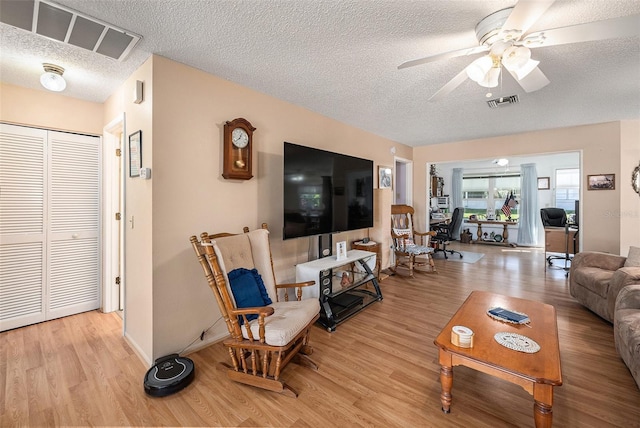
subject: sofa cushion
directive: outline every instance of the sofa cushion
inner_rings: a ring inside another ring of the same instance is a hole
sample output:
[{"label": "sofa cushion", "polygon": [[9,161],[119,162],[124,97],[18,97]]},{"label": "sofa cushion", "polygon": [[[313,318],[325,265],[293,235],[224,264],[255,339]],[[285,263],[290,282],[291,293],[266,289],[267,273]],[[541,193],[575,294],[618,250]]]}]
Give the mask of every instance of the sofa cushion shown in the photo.
[{"label": "sofa cushion", "polygon": [[640,247],[635,247],[631,246],[629,250],[629,253],[624,265],[626,267],[640,267]]},{"label": "sofa cushion", "polygon": [[636,309],[617,309],[615,315],[615,341],[616,347],[621,356],[628,367],[632,375],[640,388],[640,310]]},{"label": "sofa cushion", "polygon": [[574,281],[578,283],[583,287],[600,296],[606,299],[610,281],[615,271],[604,270],[596,267],[581,267],[580,269],[576,269],[571,272],[574,277]]}]

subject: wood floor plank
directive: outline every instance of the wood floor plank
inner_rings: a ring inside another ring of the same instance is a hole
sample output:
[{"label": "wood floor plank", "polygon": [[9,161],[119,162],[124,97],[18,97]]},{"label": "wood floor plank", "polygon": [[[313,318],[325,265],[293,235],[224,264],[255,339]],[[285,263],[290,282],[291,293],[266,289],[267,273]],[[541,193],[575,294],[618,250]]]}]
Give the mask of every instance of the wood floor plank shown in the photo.
[{"label": "wood floor plank", "polygon": [[474,264],[444,260],[440,254],[436,259],[437,274],[416,274],[415,278],[394,275],[381,282],[384,299],[368,307],[330,333],[318,325],[312,328],[311,343],[316,349],[312,357],[320,366],[317,372],[292,364],[286,367],[281,377],[301,394],[295,399],[231,382],[216,364],[229,356],[221,344],[215,344],[189,355],[194,361],[197,373],[191,386],[169,397],[150,397],[144,393],[142,381],[147,369],[122,336],[122,320],[115,315],[94,311],[0,333],[0,426],[262,426],[297,427],[342,426],[398,427],[533,427],[533,398],[520,387],[464,367],[454,367],[452,414],[444,414],[440,409],[439,367],[434,339],[472,290],[484,290],[548,303],[556,307],[564,385],[554,388],[554,427],[640,427],[640,391],[615,349],[612,326],[576,302],[568,293],[568,280],[561,269],[545,271],[543,252],[538,249],[453,244],[462,249],[486,254]]}]

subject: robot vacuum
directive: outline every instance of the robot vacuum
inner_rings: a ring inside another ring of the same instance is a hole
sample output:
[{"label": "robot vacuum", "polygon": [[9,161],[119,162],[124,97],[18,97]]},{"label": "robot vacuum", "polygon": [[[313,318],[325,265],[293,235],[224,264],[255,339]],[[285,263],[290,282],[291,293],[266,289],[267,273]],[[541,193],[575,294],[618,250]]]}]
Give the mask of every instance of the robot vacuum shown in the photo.
[{"label": "robot vacuum", "polygon": [[144,388],[146,393],[152,396],[161,397],[169,395],[179,391],[189,385],[195,376],[194,365],[193,361],[189,358],[181,357],[177,354],[172,354],[158,358],[155,363],[147,372],[144,379]]}]

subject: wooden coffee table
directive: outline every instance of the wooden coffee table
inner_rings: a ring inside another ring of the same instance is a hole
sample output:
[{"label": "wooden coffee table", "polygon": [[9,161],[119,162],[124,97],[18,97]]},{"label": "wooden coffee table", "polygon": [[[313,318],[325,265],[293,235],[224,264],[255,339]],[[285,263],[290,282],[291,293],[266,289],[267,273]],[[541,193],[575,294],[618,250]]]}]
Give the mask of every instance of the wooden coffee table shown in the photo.
[{"label": "wooden coffee table", "polygon": [[[534,399],[534,419],[536,427],[552,427],[553,387],[562,385],[560,357],[555,307],[543,303],[480,291],[473,291],[437,337],[434,342],[439,348],[440,377],[442,390],[441,394],[442,410],[449,414],[452,400],[453,366],[462,365],[516,384],[525,389]],[[532,339],[540,345],[540,350],[535,353],[526,353],[509,349],[501,345],[493,338],[497,332],[507,332],[516,333]],[[486,314],[487,309],[498,306],[527,314],[531,320],[531,328],[524,325],[516,325],[495,320]],[[473,348],[461,348],[451,344],[451,328],[456,325],[466,326],[474,331]]]}]

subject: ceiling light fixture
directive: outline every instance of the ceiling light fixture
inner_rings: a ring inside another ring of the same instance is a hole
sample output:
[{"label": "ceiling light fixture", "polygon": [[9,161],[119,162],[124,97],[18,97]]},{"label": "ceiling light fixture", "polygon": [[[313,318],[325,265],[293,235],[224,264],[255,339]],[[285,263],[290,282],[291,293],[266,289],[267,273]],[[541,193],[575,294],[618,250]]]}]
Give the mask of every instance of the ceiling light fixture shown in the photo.
[{"label": "ceiling light fixture", "polygon": [[509,160],[504,158],[499,158],[501,159],[495,159],[494,158],[493,163],[498,165],[501,166],[505,166],[509,164]]},{"label": "ceiling light fixture", "polygon": [[65,70],[61,67],[56,65],[47,63],[43,63],[43,67],[45,72],[41,75],[40,80],[42,86],[51,91],[58,92],[63,91],[66,87],[66,82],[62,76]]}]

